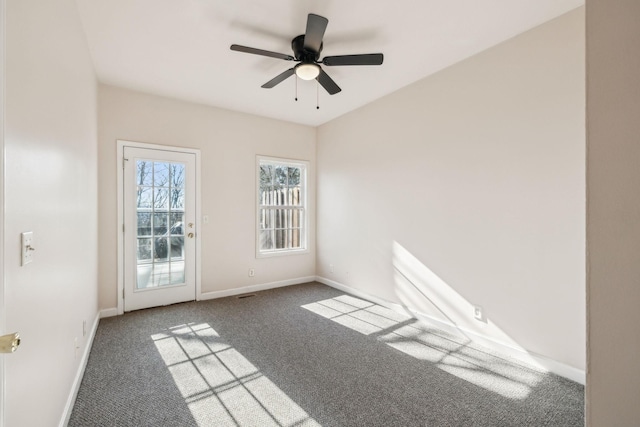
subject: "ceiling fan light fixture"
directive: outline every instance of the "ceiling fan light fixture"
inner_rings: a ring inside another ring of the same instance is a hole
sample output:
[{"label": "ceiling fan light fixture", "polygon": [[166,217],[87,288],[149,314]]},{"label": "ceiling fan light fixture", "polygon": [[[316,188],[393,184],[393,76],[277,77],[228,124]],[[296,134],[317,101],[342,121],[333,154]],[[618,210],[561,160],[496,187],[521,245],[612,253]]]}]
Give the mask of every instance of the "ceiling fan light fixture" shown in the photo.
[{"label": "ceiling fan light fixture", "polygon": [[320,68],[318,65],[310,63],[303,63],[296,66],[295,71],[296,75],[300,78],[304,80],[313,80],[318,76],[320,72]]}]

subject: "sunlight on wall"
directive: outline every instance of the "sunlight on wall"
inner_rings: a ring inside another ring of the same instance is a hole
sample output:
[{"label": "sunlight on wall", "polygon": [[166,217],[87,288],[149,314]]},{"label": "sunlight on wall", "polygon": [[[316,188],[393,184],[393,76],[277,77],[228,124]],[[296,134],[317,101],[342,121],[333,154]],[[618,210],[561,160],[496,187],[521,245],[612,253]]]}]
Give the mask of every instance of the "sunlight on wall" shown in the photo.
[{"label": "sunlight on wall", "polygon": [[235,426],[239,425],[272,426],[318,426],[320,425],[234,348],[228,345],[210,325],[189,323],[171,328],[165,332],[152,335],[155,344],[193,416],[199,426]]},{"label": "sunlight on wall", "polygon": [[483,349],[473,345],[470,340],[430,327],[411,317],[372,303],[347,295],[337,297],[304,305],[301,307],[364,335],[375,336],[380,341],[412,357],[435,365],[440,369],[466,381],[511,399],[523,399],[528,396],[533,386],[539,383],[545,374],[489,353]]},{"label": "sunlight on wall", "polygon": [[469,302],[402,246],[398,242],[393,242],[392,249],[394,275],[396,294],[403,304],[420,313],[425,313],[453,326],[463,335],[468,337],[468,331],[517,350],[522,353],[522,360],[540,369],[545,369],[532,357],[528,356],[527,351],[505,333],[488,318],[483,322],[475,320],[472,316],[473,312],[473,305]]}]

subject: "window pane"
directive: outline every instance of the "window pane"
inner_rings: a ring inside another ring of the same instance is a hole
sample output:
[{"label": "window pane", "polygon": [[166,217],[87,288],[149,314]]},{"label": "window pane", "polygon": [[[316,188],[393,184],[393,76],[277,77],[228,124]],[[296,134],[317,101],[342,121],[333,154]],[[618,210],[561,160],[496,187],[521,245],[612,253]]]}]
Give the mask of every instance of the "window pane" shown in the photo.
[{"label": "window pane", "polygon": [[166,261],[169,253],[168,246],[168,237],[159,237],[154,240],[154,259],[157,261]]},{"label": "window pane", "polygon": [[274,248],[273,241],[273,231],[271,230],[265,230],[260,232],[260,250],[271,250]]},{"label": "window pane", "polygon": [[287,248],[287,230],[275,230],[275,249],[283,249]]},{"label": "window pane", "polygon": [[170,257],[173,259],[177,258],[180,259],[184,259],[183,253],[184,247],[184,237],[171,237],[170,240],[171,244],[170,251]]},{"label": "window pane", "polygon": [[184,233],[183,225],[184,225],[183,221],[184,215],[183,213],[170,213],[170,235],[183,235]]},{"label": "window pane", "polygon": [[259,203],[262,205],[270,205],[272,197],[271,199],[272,192],[273,190],[271,186],[261,186],[260,190],[259,199]]},{"label": "window pane", "polygon": [[275,169],[274,181],[274,185],[278,187],[285,187],[287,184],[288,168],[285,166],[276,166]]},{"label": "window pane", "polygon": [[153,162],[142,160],[137,160],[136,177],[136,184],[143,186],[153,186]]},{"label": "window pane", "polygon": [[280,229],[281,229],[286,227],[285,216],[285,210],[283,209],[274,209],[273,212],[274,217],[273,220],[273,228]]},{"label": "window pane", "polygon": [[137,190],[137,209],[148,209],[152,208],[152,204],[153,190],[151,187],[141,187],[139,186]]},{"label": "window pane", "polygon": [[172,163],[170,165],[171,183],[171,187],[178,188],[183,188],[185,180],[185,165],[180,163]]},{"label": "window pane", "polygon": [[288,170],[288,184],[290,187],[297,186],[300,184],[300,178],[301,172],[300,168],[294,167],[289,167]]},{"label": "window pane", "polygon": [[170,206],[171,210],[183,210],[185,205],[185,199],[184,195],[185,193],[184,188],[172,188],[170,191]]},{"label": "window pane", "polygon": [[260,209],[259,215],[260,229],[268,229],[273,228],[273,211],[270,209]]},{"label": "window pane", "polygon": [[271,187],[273,179],[273,166],[261,164],[259,172],[260,174],[260,186],[261,190],[265,188]]},{"label": "window pane", "polygon": [[168,215],[165,213],[153,213],[153,234],[156,236],[161,236],[167,234],[168,228]]},{"label": "window pane", "polygon": [[184,264],[184,260],[179,262],[172,262],[171,265],[170,284],[177,284],[184,283],[185,279]]},{"label": "window pane", "polygon": [[289,204],[292,205],[297,206],[301,205],[301,194],[300,187],[290,187],[288,190],[289,196],[288,194]]},{"label": "window pane", "polygon": [[279,202],[279,206],[284,206],[288,204],[287,189],[288,188],[281,188],[279,192],[278,198]]},{"label": "window pane", "polygon": [[137,213],[137,236],[151,236],[152,234],[151,213]]},{"label": "window pane", "polygon": [[169,163],[154,162],[154,187],[165,187],[169,185]]},{"label": "window pane", "polygon": [[144,260],[152,260],[152,239],[147,238],[145,239],[138,239],[137,250],[137,258],[139,261]]},{"label": "window pane", "polygon": [[154,196],[154,209],[163,209],[167,210],[168,208],[169,190],[165,188],[156,188]]},{"label": "window pane", "polygon": [[299,229],[295,229],[291,230],[291,247],[294,248],[298,248],[301,246],[300,231]]},{"label": "window pane", "polygon": [[303,211],[298,209],[294,209],[292,215],[292,220],[290,226],[293,228],[301,228],[303,225]]}]

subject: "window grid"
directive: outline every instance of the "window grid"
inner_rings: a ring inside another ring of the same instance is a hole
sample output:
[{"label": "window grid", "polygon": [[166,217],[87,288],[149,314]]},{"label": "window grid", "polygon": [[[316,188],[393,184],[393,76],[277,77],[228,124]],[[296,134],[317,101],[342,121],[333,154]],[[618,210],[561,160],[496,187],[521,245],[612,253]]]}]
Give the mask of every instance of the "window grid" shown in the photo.
[{"label": "window grid", "polygon": [[299,162],[261,158],[258,163],[259,180],[258,185],[258,254],[270,254],[306,250],[306,209],[305,205],[306,165]]}]

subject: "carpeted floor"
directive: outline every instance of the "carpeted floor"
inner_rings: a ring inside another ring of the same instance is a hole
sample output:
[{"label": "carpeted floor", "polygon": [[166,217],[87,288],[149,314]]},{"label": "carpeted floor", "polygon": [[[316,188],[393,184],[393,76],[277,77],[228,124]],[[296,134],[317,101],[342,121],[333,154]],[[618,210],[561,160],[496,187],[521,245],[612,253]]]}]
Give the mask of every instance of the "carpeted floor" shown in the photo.
[{"label": "carpeted floor", "polygon": [[583,426],[584,387],[574,382],[527,367],[415,320],[315,282],[260,292],[245,298],[233,297],[143,310],[101,320],[69,426],[435,426]]}]

